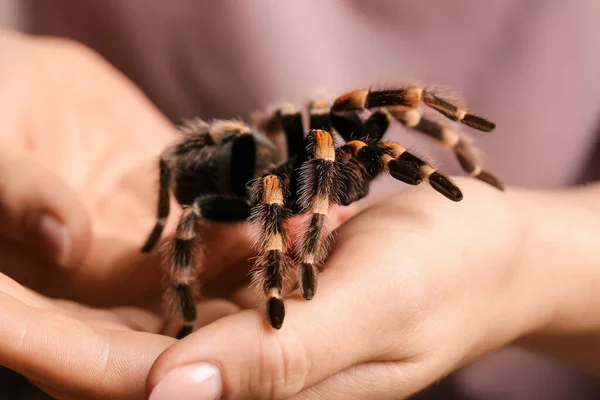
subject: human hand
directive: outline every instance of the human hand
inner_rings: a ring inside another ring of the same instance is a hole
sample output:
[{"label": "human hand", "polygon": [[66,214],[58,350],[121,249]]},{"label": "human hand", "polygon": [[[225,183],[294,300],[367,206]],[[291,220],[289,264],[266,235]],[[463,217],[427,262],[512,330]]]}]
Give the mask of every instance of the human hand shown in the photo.
[{"label": "human hand", "polygon": [[[76,43],[55,38],[32,37],[0,30],[0,176],[0,258],[7,261],[0,266],[0,270],[19,282],[44,294],[80,301],[98,306],[131,304],[157,308],[160,301],[161,253],[140,254],[140,249],[155,222],[155,211],[158,200],[158,157],[162,149],[180,137],[173,126],[131,82],[90,49]],[[237,268],[253,254],[247,232],[238,226],[231,228],[211,227],[210,234],[203,234],[206,247],[211,249],[205,261],[204,277],[218,280],[225,270]],[[172,229],[177,222],[178,207],[174,206],[167,230]],[[218,287],[214,294],[223,294]],[[227,286],[236,283],[228,279]]]},{"label": "human hand", "polygon": [[65,300],[52,300],[23,287],[4,275],[0,275],[0,364],[24,375],[30,381],[56,399],[116,399],[139,400],[146,399],[145,386],[147,374],[157,356],[176,340],[157,333],[162,324],[159,318],[148,312],[133,308],[95,309]]},{"label": "human hand", "polygon": [[[158,332],[160,320],[139,309],[93,309],[74,302],[51,300],[21,286],[18,282],[40,293],[103,307],[130,305],[158,310],[160,301],[161,253],[141,254],[139,249],[154,223],[157,198],[157,164],[159,152],[178,136],[172,126],[130,82],[89,49],[72,42],[49,38],[37,38],[0,31],[0,177],[0,308],[0,364],[16,370],[58,398],[144,398],[144,383],[148,369],[155,357],[174,340],[149,333]],[[203,234],[208,251],[202,278],[205,296],[212,299],[199,304],[199,324],[206,324],[223,315],[240,310],[228,297],[240,285],[246,285],[246,274],[252,251],[247,232],[238,225],[233,227],[215,226]],[[171,226],[177,221],[177,207],[173,207]],[[145,322],[133,324],[143,316]]]},{"label": "human hand", "polygon": [[[155,210],[158,199],[158,154],[178,136],[172,124],[163,117],[134,85],[95,53],[79,44],[55,38],[38,38],[0,31],[0,144],[0,256],[3,260],[0,270],[19,282],[43,294],[74,300],[97,306],[134,305],[157,309],[161,299],[161,253],[141,254],[140,249],[155,220]],[[241,229],[215,229],[206,235],[206,246],[210,248],[204,274],[212,277],[248,258],[252,252],[248,238]],[[178,206],[173,208],[170,229],[176,222]],[[232,253],[230,248],[243,249]]]},{"label": "human hand", "polygon": [[379,202],[346,223],[338,232],[315,298],[309,302],[303,301],[297,293],[286,300],[286,322],[279,332],[268,328],[261,313],[253,308],[253,296],[247,296],[246,310],[223,318],[197,331],[169,348],[159,357],[150,374],[148,384],[152,400],[172,398],[184,399],[225,398],[294,398],[298,399],[403,398],[420,390],[482,354],[497,348],[532,330],[543,318],[535,306],[536,294],[519,265],[524,241],[524,219],[519,215],[512,191],[503,193],[473,180],[457,179],[465,197],[461,203],[450,202],[423,184]]},{"label": "human hand", "polygon": [[[41,293],[99,305],[133,304],[155,308],[160,300],[158,255],[141,255],[139,249],[153,223],[156,154],[175,136],[171,126],[133,85],[97,55],[80,45],[59,39],[37,38],[0,31],[0,199],[0,271]],[[15,370],[57,398],[144,398],[146,374],[155,357],[174,340],[148,332],[158,332],[160,320],[139,309],[92,309],[76,303],[49,299],[23,287],[0,273],[0,364]]]},{"label": "human hand", "polygon": [[133,85],[92,51],[75,43],[53,38],[37,38],[0,31],[0,140],[2,147],[0,154],[0,257],[4,260],[1,271],[35,290],[52,296],[67,297],[94,304],[149,304],[159,299],[157,258],[139,255],[139,247],[153,222],[155,169],[156,156],[174,136],[173,128]]}]

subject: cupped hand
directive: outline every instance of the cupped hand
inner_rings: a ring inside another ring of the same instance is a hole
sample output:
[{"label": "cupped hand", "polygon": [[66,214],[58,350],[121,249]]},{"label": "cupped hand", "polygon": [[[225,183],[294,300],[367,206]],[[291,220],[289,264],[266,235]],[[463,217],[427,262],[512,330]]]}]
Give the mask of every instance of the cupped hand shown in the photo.
[{"label": "cupped hand", "polygon": [[[161,253],[141,254],[140,249],[155,221],[155,211],[158,198],[158,154],[178,136],[173,126],[134,85],[98,55],[81,45],[63,39],[31,37],[8,32],[0,32],[0,174],[0,270],[26,286],[49,296],[67,298],[98,306],[131,304],[156,308],[160,302]],[[216,229],[206,236],[207,255],[205,275],[213,277],[251,255],[248,237],[242,229]],[[178,207],[172,207],[170,228],[177,222]]]},{"label": "cupped hand", "polygon": [[305,301],[296,293],[286,300],[286,320],[281,330],[269,329],[261,312],[253,308],[253,296],[246,296],[248,310],[230,315],[200,329],[168,349],[159,357],[150,374],[148,385],[152,400],[224,398],[299,399],[403,398],[418,391],[478,356],[505,344],[529,330],[537,321],[533,308],[535,294],[527,288],[518,265],[524,238],[522,220],[513,201],[516,195],[510,191],[504,193],[469,179],[457,179],[465,197],[461,203],[450,202],[425,185],[410,189],[381,201],[350,220],[339,229],[325,271],[320,275],[318,292],[310,302]]},{"label": "cupped hand", "polygon": [[161,150],[175,136],[171,125],[129,81],[91,50],[70,41],[50,38],[37,38],[0,31],[0,144],[0,256],[3,260],[1,271],[35,290],[52,296],[67,297],[96,304],[148,303],[157,297],[158,270],[156,258],[141,255],[138,250],[153,222],[156,180],[154,163]]},{"label": "cupped hand", "polygon": [[[145,377],[152,362],[173,340],[157,334],[162,322],[141,309],[159,310],[161,298],[161,251],[141,255],[140,249],[154,224],[158,184],[157,166],[159,153],[177,137],[177,132],[133,84],[94,52],[74,42],[53,38],[37,38],[0,30],[0,204],[0,364],[16,370],[58,398],[145,398]],[[246,283],[252,250],[248,233],[241,223],[231,227],[209,226],[202,236],[207,249],[202,276],[204,295],[212,299],[199,303],[199,324],[207,324],[224,315],[240,311],[229,295]],[[177,221],[179,207],[172,207],[169,230]],[[127,310],[107,307],[135,305]],[[80,303],[106,308],[89,308]],[[343,219],[348,212],[336,214]]]},{"label": "cupped hand", "polygon": [[141,255],[139,249],[153,224],[157,156],[175,135],[170,124],[131,83],[92,51],[73,42],[58,39],[30,37],[0,30],[0,169],[0,314],[0,364],[20,373],[56,398],[143,399],[146,374],[158,354],[174,340],[154,333],[160,329],[161,320],[140,309],[93,309],[74,302],[52,300],[35,292],[103,306],[130,304],[155,308],[160,300],[160,281],[159,254]]}]

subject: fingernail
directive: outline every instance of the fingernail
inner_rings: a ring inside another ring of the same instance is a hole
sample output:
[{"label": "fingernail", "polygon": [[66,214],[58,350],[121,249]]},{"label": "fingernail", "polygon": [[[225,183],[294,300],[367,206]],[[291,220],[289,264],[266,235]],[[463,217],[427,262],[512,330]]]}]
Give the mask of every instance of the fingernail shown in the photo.
[{"label": "fingernail", "polygon": [[222,393],[222,381],[219,369],[214,365],[206,363],[200,363],[174,369],[166,377],[161,380],[151,393],[149,400],[215,400],[219,399]]},{"label": "fingernail", "polygon": [[67,262],[66,258],[69,250],[70,241],[67,228],[54,217],[48,214],[44,214],[40,217],[39,224],[39,228],[43,243],[49,253],[53,255],[59,264],[63,265]]}]

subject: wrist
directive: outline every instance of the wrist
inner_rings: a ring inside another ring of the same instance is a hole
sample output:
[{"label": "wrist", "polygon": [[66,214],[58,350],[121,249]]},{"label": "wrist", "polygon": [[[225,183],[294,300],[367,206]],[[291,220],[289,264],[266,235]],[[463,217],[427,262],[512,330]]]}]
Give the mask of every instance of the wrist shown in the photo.
[{"label": "wrist", "polygon": [[581,188],[552,192],[520,192],[515,195],[516,208],[523,222],[523,247],[517,263],[519,285],[515,290],[522,299],[522,318],[531,320],[517,337],[517,344],[590,367],[581,356],[581,350],[588,354],[600,342],[596,337],[600,329],[600,289],[600,246],[597,239],[600,231],[600,208],[596,200],[600,194],[599,184]]},{"label": "wrist", "polygon": [[[480,220],[478,224],[483,224],[480,238],[490,235],[494,238],[494,242],[485,247],[476,265],[485,265],[484,281],[490,281],[494,283],[481,292],[481,302],[486,303],[486,312],[477,317],[481,330],[477,332],[476,339],[467,358],[462,363],[467,363],[483,355],[529,336],[541,330],[551,319],[552,299],[541,299],[543,294],[535,290],[537,285],[535,281],[537,272],[527,261],[534,245],[532,237],[536,221],[530,210],[535,201],[531,199],[531,192],[509,188],[498,197],[503,201],[493,205],[494,209],[487,212],[493,216],[492,221]],[[489,199],[484,206],[490,208]]]}]

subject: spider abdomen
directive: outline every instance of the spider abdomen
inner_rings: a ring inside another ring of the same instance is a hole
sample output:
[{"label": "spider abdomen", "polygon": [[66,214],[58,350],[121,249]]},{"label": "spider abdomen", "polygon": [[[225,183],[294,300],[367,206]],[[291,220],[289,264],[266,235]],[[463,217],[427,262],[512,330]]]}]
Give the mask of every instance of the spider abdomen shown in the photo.
[{"label": "spider abdomen", "polygon": [[181,205],[191,205],[196,198],[202,195],[209,194],[214,194],[227,195],[232,194],[230,176],[231,166],[231,143],[225,143],[227,144],[207,146],[197,150],[181,156],[176,163],[173,192],[176,199]]}]

